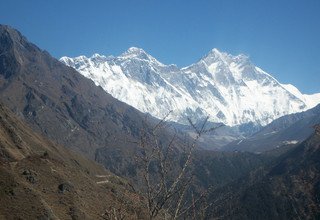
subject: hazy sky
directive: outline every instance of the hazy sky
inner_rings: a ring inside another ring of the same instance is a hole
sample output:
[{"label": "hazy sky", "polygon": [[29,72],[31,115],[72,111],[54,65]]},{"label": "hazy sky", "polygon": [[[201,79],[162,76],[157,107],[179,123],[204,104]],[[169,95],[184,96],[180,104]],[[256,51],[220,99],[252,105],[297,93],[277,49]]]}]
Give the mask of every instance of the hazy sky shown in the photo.
[{"label": "hazy sky", "polygon": [[255,64],[271,74],[282,83],[290,83],[296,86],[304,93],[311,93],[320,92],[320,0],[172,0],[82,0],[53,0],[49,1],[41,0],[0,0],[0,23],[9,25],[21,31],[28,39],[58,58],[64,56],[91,55],[95,52],[106,55],[118,55],[131,46],[141,47],[160,61],[166,64],[174,63],[181,67],[189,65],[202,57],[210,50],[214,48],[236,55],[242,53],[249,55]]}]

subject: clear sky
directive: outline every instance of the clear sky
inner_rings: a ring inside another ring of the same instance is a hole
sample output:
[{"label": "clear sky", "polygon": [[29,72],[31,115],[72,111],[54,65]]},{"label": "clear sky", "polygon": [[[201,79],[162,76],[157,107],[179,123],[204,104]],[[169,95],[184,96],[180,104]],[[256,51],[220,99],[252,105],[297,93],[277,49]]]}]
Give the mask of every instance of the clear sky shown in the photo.
[{"label": "clear sky", "polygon": [[141,47],[160,61],[166,64],[174,63],[181,67],[189,65],[198,60],[214,47],[235,55],[241,53],[248,55],[255,64],[270,73],[282,83],[291,83],[305,93],[311,93],[320,92],[320,0],[111,0],[63,0],[0,0],[0,23],[9,25],[21,31],[28,39],[58,58],[64,56],[91,55],[95,52],[106,55],[118,55],[132,46]]}]

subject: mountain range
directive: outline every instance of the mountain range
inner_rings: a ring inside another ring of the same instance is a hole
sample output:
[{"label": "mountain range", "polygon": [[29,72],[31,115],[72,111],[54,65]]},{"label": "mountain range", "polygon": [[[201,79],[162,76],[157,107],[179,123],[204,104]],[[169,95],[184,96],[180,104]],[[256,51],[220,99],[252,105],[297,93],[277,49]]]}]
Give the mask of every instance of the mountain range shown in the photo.
[{"label": "mountain range", "polygon": [[140,48],[132,47],[118,57],[95,54],[91,57],[81,56],[73,58],[63,57],[59,60],[69,66],[74,68],[84,76],[94,81],[94,83],[116,98],[134,107],[143,112],[149,113],[153,116],[161,119],[171,111],[167,119],[182,124],[188,124],[188,118],[197,121],[209,116],[209,121],[224,124],[230,126],[237,126],[251,123],[257,126],[263,126],[284,115],[303,111],[313,107],[320,102],[320,93],[311,95],[303,95],[294,85],[280,83],[269,74],[253,64],[247,56],[242,54],[235,56],[214,49],[197,62],[184,68],[179,68],[175,65],[165,65],[160,62]]},{"label": "mountain range", "polygon": [[[118,201],[123,200],[122,193],[128,193],[134,196],[137,191],[127,192],[118,185],[127,185],[121,181],[118,181],[114,174],[126,179],[130,182],[130,186],[140,191],[143,200],[137,200],[137,207],[144,206],[143,181],[140,177],[141,167],[137,164],[136,158],[142,150],[137,144],[141,138],[141,131],[149,132],[159,121],[114,98],[81,74],[50,56],[51,55],[30,42],[18,31],[8,26],[0,25],[0,100],[5,109],[2,118],[10,128],[7,133],[12,137],[1,141],[0,154],[4,161],[1,165],[1,180],[0,191],[5,193],[6,197],[1,197],[1,204],[9,204],[1,209],[0,216],[7,218],[13,217],[9,210],[17,210],[21,206],[24,212],[17,211],[15,215],[30,218],[35,217],[28,214],[34,205],[44,208],[33,214],[41,216],[67,216],[79,219],[86,214],[102,220],[100,211],[107,208],[111,205],[103,199],[82,200],[77,197],[93,197],[97,193],[105,195],[112,191],[111,195],[104,198],[112,200],[112,196],[116,193]],[[192,162],[192,169],[199,170],[195,176],[194,192],[198,193],[209,185],[221,186],[234,180],[246,174],[257,166],[264,163],[265,159],[249,153],[221,153],[210,151],[203,153],[196,153],[199,163]],[[42,183],[33,185],[31,189],[37,191],[37,197],[41,204],[31,203],[28,196],[19,197],[12,194],[24,187],[25,181],[31,175]],[[88,159],[97,161],[105,167],[107,171],[99,170],[89,175],[76,171],[77,166],[84,167],[85,173],[93,165],[89,165]],[[164,146],[171,141],[173,135],[170,130],[162,130],[157,135],[157,141]],[[180,163],[184,156],[179,148],[174,148],[173,172],[180,169]],[[19,175],[25,171],[15,170],[7,170],[11,163],[19,165],[22,159],[21,165],[32,171],[26,171],[26,177]],[[73,160],[74,156],[69,156],[70,149],[84,156],[87,160],[79,159]],[[70,206],[64,206],[50,209],[51,205],[59,201]],[[100,208],[89,211],[84,207],[88,202]],[[69,201],[61,200],[58,194],[66,189],[68,196],[62,196]],[[112,187],[98,187],[97,182],[108,182]],[[57,165],[61,171],[56,175],[51,174],[51,168],[55,170]],[[72,198],[76,204],[80,199],[81,204],[72,206]],[[206,169],[207,178],[199,171]],[[16,206],[15,201],[20,198],[21,205]],[[111,179],[116,180],[115,184],[107,178],[110,173]],[[182,137],[186,142],[191,141],[188,137]],[[126,198],[124,203],[131,202],[130,198]],[[121,203],[111,208],[122,207]],[[152,151],[152,146],[148,147],[147,151]],[[39,135],[40,141],[34,144]],[[73,172],[74,176],[64,174]],[[53,145],[47,144],[47,138]],[[45,163],[38,165],[43,159]],[[51,180],[58,177],[59,181]],[[58,154],[54,153],[57,147]],[[79,194],[78,190],[85,191]],[[22,204],[27,202],[30,206]],[[50,194],[45,191],[49,189]]]},{"label": "mountain range", "polygon": [[[208,128],[199,127],[194,122],[195,132],[188,135],[188,128],[183,124],[163,122],[115,98],[94,82],[51,56],[48,52],[31,43],[18,31],[6,25],[0,25],[0,219],[147,219],[148,194],[147,185],[142,175],[144,171],[150,175],[150,182],[155,186],[172,184],[175,177],[182,170],[191,175],[181,177],[186,181],[178,184],[178,188],[188,185],[188,190],[181,192],[185,199],[183,207],[187,209],[183,218],[226,219],[319,219],[319,127],[313,125],[319,121],[319,105],[304,112],[283,116],[259,130],[251,137],[259,136],[255,141],[256,145],[248,146],[248,151],[257,152],[261,143],[261,149],[269,151],[258,154],[247,152],[220,152],[203,149],[204,144],[211,145],[206,139],[195,139],[193,135]],[[193,66],[180,69],[173,65],[163,65],[140,49],[132,48],[119,57],[105,57],[98,55],[88,60],[91,66],[91,59],[100,59],[100,66],[107,66],[104,60],[115,63],[110,68],[118,74],[111,74],[116,78],[126,74],[146,80],[142,85],[150,90],[160,83],[169,90],[162,94],[176,94],[178,98],[185,98],[205,76],[210,60],[209,55]],[[299,94],[290,86],[284,86],[258,68],[248,64],[240,68],[243,80],[235,77],[236,70],[214,75],[219,78],[219,90],[236,88],[231,83],[238,83],[240,94],[249,89],[250,82],[262,83],[257,90],[265,88],[267,101],[282,97],[289,99],[281,102],[301,110],[310,108],[316,103],[317,95],[309,96]],[[229,125],[205,134],[210,137],[232,135],[233,129],[252,123],[260,126],[272,119],[261,120],[259,113],[255,117],[222,121]],[[273,147],[284,140],[302,140],[310,136],[307,140],[280,151]],[[174,213],[169,203],[163,207],[158,217],[171,219]],[[184,123],[188,118],[199,119],[206,116],[206,111],[195,118],[192,105],[190,110],[177,122]],[[165,180],[160,178],[162,165],[169,168]],[[236,57],[214,50],[208,54],[219,54],[236,60]],[[167,72],[172,67],[172,73],[188,73],[181,78]],[[139,158],[147,158],[147,168],[139,162]],[[192,69],[207,64],[202,73]],[[137,89],[133,80],[127,89]],[[205,84],[199,84],[199,90],[207,91]],[[190,159],[190,166],[184,169],[184,162]],[[168,82],[181,83],[180,89]],[[128,90],[130,96],[139,96],[132,90]],[[222,100],[231,102],[227,93]],[[172,205],[179,204],[173,195]],[[250,75],[246,68],[257,71]],[[121,89],[120,84],[113,84],[115,89]],[[164,72],[157,75],[160,65]],[[214,91],[208,80],[207,87]],[[126,73],[122,72],[124,67],[128,68]],[[111,86],[113,81],[105,79]],[[196,84],[187,86],[188,81]],[[130,82],[128,76],[123,82]],[[216,123],[208,123],[210,127]],[[160,155],[160,160],[155,159]]]}]

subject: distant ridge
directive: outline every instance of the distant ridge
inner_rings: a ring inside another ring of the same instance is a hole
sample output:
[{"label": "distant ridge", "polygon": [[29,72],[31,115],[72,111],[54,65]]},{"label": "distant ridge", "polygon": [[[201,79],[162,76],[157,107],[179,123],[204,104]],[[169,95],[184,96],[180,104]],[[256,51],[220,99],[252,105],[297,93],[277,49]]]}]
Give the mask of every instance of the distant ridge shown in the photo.
[{"label": "distant ridge", "polygon": [[271,123],[264,127],[259,131],[253,135],[244,139],[235,141],[223,147],[222,150],[239,151],[249,151],[253,152],[258,153],[291,145],[295,145],[303,141],[311,135],[314,131],[313,126],[316,124],[320,124],[320,104],[315,107],[306,111],[298,113],[291,114],[283,116],[275,120]]},{"label": "distant ridge", "polygon": [[315,131],[308,139],[278,158],[268,166],[250,173],[247,177],[236,181],[223,189],[220,189],[212,195],[212,199],[219,197],[221,202],[212,206],[212,209],[208,209],[208,218],[227,219],[300,219],[319,219],[320,215],[320,133]]}]

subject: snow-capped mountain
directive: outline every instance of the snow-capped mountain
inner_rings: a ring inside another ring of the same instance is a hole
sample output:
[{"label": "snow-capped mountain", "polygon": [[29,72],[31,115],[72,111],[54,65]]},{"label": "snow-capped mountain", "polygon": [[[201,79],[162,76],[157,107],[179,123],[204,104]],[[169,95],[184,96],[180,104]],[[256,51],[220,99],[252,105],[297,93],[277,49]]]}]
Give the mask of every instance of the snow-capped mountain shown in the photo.
[{"label": "snow-capped mountain", "polygon": [[275,119],[287,114],[303,111],[313,107],[320,102],[320,94],[310,95],[304,95],[294,86],[281,84],[269,74],[252,64],[247,56],[243,55],[234,56],[214,49],[196,63],[180,69],[175,65],[166,65],[161,63],[141,49],[133,47],[117,57],[95,54],[89,58],[82,56],[73,58],[62,57],[60,61],[74,68],[86,77],[91,79],[114,97],[133,106],[143,112],[147,112],[158,118],[162,118],[171,110],[168,119],[177,122],[185,124],[188,117],[198,120],[208,116],[211,122],[221,122],[231,126],[253,122],[258,125],[266,125]]}]

